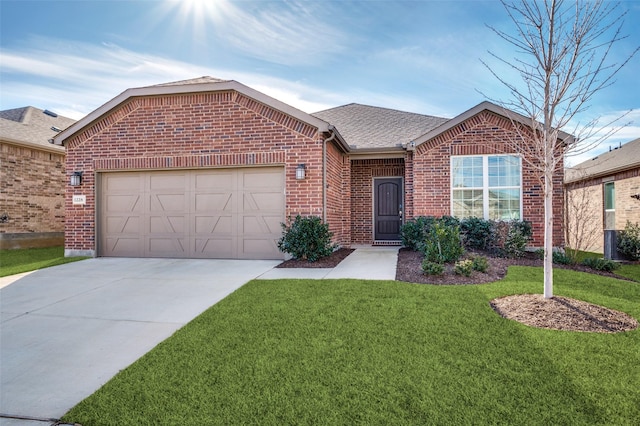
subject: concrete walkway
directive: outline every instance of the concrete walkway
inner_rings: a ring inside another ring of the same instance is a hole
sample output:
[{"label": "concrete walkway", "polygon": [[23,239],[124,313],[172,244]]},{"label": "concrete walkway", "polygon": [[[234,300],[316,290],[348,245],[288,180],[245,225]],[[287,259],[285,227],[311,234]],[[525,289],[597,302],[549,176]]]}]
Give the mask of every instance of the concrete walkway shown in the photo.
[{"label": "concrete walkway", "polygon": [[288,278],[311,279],[341,279],[345,278],[375,280],[395,280],[397,260],[397,256],[399,247],[382,247],[358,246],[355,251],[346,258],[335,268],[274,268],[261,275],[258,279],[281,279]]},{"label": "concrete walkway", "polygon": [[0,426],[26,426],[51,425],[71,408],[98,389],[118,372],[125,368],[201,313],[252,279],[300,278],[305,279],[337,279],[346,278],[384,280],[395,280],[398,247],[359,247],[335,268],[274,268],[280,261],[97,258],[58,266],[10,277],[3,277],[0,283]]}]

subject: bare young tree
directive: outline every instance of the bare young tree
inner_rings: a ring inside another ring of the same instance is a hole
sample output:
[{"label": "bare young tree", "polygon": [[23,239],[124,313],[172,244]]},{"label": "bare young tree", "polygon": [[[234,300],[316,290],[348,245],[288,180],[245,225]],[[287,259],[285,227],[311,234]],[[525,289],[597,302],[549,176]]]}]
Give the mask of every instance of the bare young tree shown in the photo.
[{"label": "bare young tree", "polygon": [[[515,32],[511,33],[490,27],[499,37],[515,47],[518,56],[508,60],[490,52],[492,56],[520,76],[519,81],[509,81],[495,69],[484,63],[497,79],[509,89],[512,98],[508,101],[496,101],[507,110],[515,111],[531,123],[528,130],[514,123],[518,136],[509,142],[530,166],[539,172],[543,187],[544,205],[544,298],[553,298],[553,212],[554,174],[563,167],[565,154],[588,149],[610,135],[601,129],[609,128],[611,123],[600,124],[597,118],[581,125],[574,124],[588,108],[595,95],[612,84],[618,71],[631,60],[640,47],[617,62],[613,57],[613,46],[626,37],[622,35],[622,26],[626,12],[619,10],[620,4],[602,0],[519,0],[511,2],[501,0],[515,27]],[[600,130],[600,138],[591,138]]]}]

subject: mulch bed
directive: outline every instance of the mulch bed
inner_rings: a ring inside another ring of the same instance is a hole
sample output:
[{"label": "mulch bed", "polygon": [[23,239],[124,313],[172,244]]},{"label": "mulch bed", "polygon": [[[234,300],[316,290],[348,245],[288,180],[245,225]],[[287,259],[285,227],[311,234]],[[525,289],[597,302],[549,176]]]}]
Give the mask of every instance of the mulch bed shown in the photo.
[{"label": "mulch bed", "polygon": [[293,259],[285,261],[277,266],[277,268],[333,268],[338,265],[341,261],[354,251],[354,249],[340,248],[328,256],[320,259],[314,262],[310,262],[306,260],[295,260]]},{"label": "mulch bed", "polygon": [[[514,259],[495,257],[482,253],[467,252],[463,258],[468,258],[479,255],[487,258],[489,266],[485,274],[474,270],[470,277],[453,274],[453,265],[445,265],[445,273],[441,275],[424,275],[421,266],[424,256],[421,252],[417,252],[403,247],[398,254],[396,280],[414,283],[441,285],[481,284],[495,282],[505,277],[509,266],[514,265],[543,267],[543,260],[538,258],[534,253],[527,253],[524,258]],[[619,279],[625,278],[610,272],[594,270],[583,265],[562,265],[554,264],[554,268],[570,269]]]},{"label": "mulch bed", "polygon": [[612,333],[634,330],[638,327],[638,321],[628,314],[578,300],[557,296],[546,300],[542,294],[519,294],[491,300],[491,307],[499,314],[505,318],[511,319],[533,327],[561,330],[589,332]]}]

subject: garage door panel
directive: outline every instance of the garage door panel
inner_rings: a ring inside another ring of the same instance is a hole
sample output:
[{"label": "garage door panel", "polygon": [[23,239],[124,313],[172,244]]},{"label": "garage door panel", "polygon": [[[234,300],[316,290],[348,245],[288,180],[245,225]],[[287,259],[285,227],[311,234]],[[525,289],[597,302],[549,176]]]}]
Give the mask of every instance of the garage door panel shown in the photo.
[{"label": "garage door panel", "polygon": [[178,237],[186,233],[185,218],[181,216],[149,216],[148,224],[149,222],[148,235],[169,234],[182,234],[180,235],[173,235],[174,237]]},{"label": "garage door panel", "polygon": [[105,243],[107,252],[112,253],[117,253],[117,256],[132,257],[137,257],[142,249],[141,244],[141,240],[137,235],[132,237],[105,238]]},{"label": "garage door panel", "polygon": [[222,189],[227,191],[233,187],[235,183],[235,170],[224,170],[226,171],[219,170],[213,173],[210,170],[206,171],[195,171],[194,174],[195,182],[194,187],[196,191],[201,190],[208,191],[214,189]]},{"label": "garage door panel", "polygon": [[195,216],[195,231],[196,235],[205,234],[205,235],[214,234],[221,237],[226,235],[231,236],[233,223],[232,217],[230,216]]},{"label": "garage door panel", "polygon": [[281,223],[280,217],[272,217],[261,215],[257,216],[253,215],[244,215],[242,219],[242,226],[241,231],[243,235],[252,234],[258,234],[262,235],[266,238],[279,238],[282,231],[280,223]]},{"label": "garage door panel", "polygon": [[136,236],[139,234],[140,226],[140,217],[136,216],[109,216],[106,221],[106,232],[109,234],[113,233],[124,234],[129,234],[132,236]]},{"label": "garage door panel", "polygon": [[197,193],[194,195],[195,205],[195,212],[209,211],[207,212],[216,211],[222,212],[225,211],[232,212],[232,193],[228,191],[224,192],[216,193],[206,193],[208,194]]},{"label": "garage door panel", "polygon": [[159,171],[104,174],[102,181],[102,207],[100,221],[100,255],[107,256],[231,258],[282,259],[276,243],[281,234],[280,223],[284,221],[284,175],[282,167],[269,168],[180,171]]},{"label": "garage door panel", "polygon": [[174,190],[184,190],[187,184],[187,174],[184,172],[153,172],[149,176],[149,186],[151,191],[161,190],[163,192]]},{"label": "garage door panel", "polygon": [[231,236],[224,238],[196,238],[195,243],[195,257],[210,258],[235,258],[235,243]]},{"label": "garage door panel", "polygon": [[261,169],[257,168],[255,169],[247,169],[243,170],[242,183],[243,188],[249,190],[253,188],[260,188],[264,189],[269,188],[277,189],[282,188],[282,171],[279,169]]},{"label": "garage door panel", "polygon": [[103,181],[103,188],[110,193],[122,191],[126,193],[130,193],[132,189],[138,189],[142,183],[141,176],[137,173],[120,173],[116,174],[112,174],[106,175]]},{"label": "garage door panel", "polygon": [[185,244],[186,242],[184,238],[160,237],[152,237],[148,239],[147,256],[154,257],[186,257],[188,252],[185,249]]},{"label": "garage door panel", "polygon": [[[265,259],[265,253],[273,253],[277,252],[276,242],[272,240],[261,238],[254,239],[250,238],[245,238],[241,240],[241,253],[240,258],[247,259]],[[280,259],[281,257],[269,257],[269,259]]]},{"label": "garage door panel", "polygon": [[248,193],[243,196],[243,211],[249,211],[274,212],[281,213],[284,202],[284,195],[280,193],[268,192],[270,193]]}]

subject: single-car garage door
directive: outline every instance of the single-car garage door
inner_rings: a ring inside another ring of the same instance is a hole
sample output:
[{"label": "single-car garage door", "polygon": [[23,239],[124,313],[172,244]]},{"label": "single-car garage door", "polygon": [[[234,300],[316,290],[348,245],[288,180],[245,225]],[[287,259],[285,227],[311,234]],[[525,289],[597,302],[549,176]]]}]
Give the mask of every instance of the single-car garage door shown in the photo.
[{"label": "single-car garage door", "polygon": [[284,221],[284,168],[267,168],[219,169],[199,170],[101,173],[100,178],[98,233],[98,247],[100,256],[139,257],[222,258],[249,259],[283,259],[276,244],[282,233],[280,223]]}]

